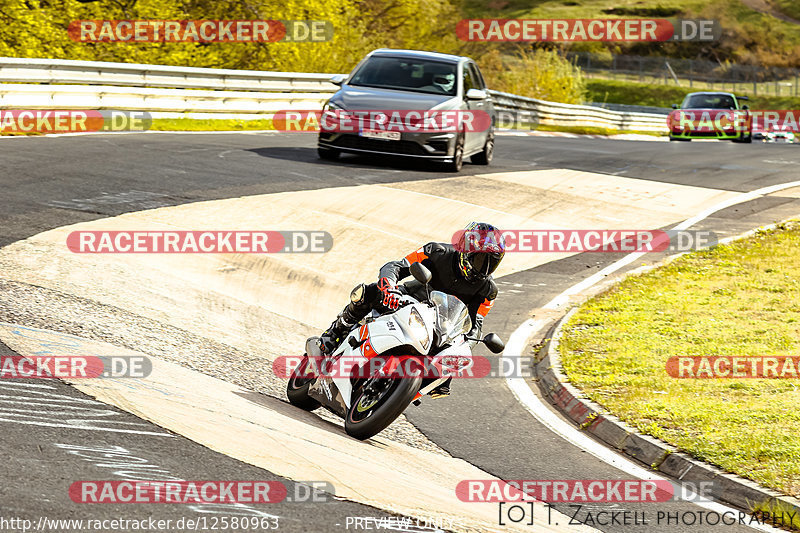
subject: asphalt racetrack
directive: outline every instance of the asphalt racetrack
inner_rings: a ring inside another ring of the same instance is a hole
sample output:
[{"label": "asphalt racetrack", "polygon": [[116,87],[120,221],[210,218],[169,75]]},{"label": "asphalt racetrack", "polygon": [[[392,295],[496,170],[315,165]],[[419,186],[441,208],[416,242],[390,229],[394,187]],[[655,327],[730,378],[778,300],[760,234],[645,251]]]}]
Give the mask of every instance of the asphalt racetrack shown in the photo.
[{"label": "asphalt racetrack", "polygon": [[[458,227],[427,227],[428,219],[414,216],[413,204],[446,199],[465,220],[490,213],[534,220],[541,212],[564,228],[586,229],[573,221],[650,224],[645,229],[664,228],[724,199],[759,188],[797,180],[798,146],[717,142],[670,143],[589,138],[498,136],[494,163],[489,167],[466,164],[460,174],[451,174],[414,162],[347,156],[334,163],[317,159],[314,135],[265,133],[150,134],[1,138],[2,192],[0,199],[0,247],[27,245],[21,241],[72,224],[89,224],[130,213],[179,207],[187,213],[199,202],[285,194],[302,206],[335,201],[339,227],[357,228],[370,222],[353,214],[362,210],[408,244],[426,235],[446,242]],[[0,380],[0,444],[6,452],[0,468],[3,517],[76,519],[124,517],[170,519],[245,516],[275,520],[279,531],[359,531],[352,517],[385,518],[385,530],[432,531],[436,529],[409,519],[413,505],[393,505],[373,490],[373,486],[400,494],[411,485],[392,483],[396,472],[387,467],[383,480],[364,474],[362,487],[356,472],[343,498],[262,505],[215,506],[111,504],[90,506],[72,503],[66,490],[75,480],[110,479],[198,479],[255,479],[283,481],[291,493],[304,493],[295,481],[327,481],[328,465],[309,458],[304,468],[263,467],[270,462],[250,450],[260,446],[256,439],[234,451],[217,435],[201,438],[202,427],[180,431],[184,420],[166,420],[116,392],[100,393],[55,380]],[[631,476],[576,446],[541,424],[521,406],[502,379],[456,381],[451,397],[409,408],[405,415],[421,436],[465,465],[503,479],[625,479]],[[500,295],[483,328],[506,339],[531,313],[568,288],[620,258],[620,254],[581,254],[538,261],[518,259],[498,280]],[[102,322],[78,325],[47,312],[48,299],[26,300],[24,310],[11,294],[26,299],[26,283],[55,297],[95,299],[91,290],[77,295],[53,281],[63,276],[47,254],[21,257],[52,285],[13,273],[15,259],[0,254],[0,322],[61,332],[115,344],[115,336],[99,340]],[[656,511],[696,515],[709,510],[686,501],[660,504],[591,504],[578,509],[559,503],[560,521],[577,512],[574,519],[604,532],[668,532],[745,531],[751,527],[656,522]],[[791,189],[717,211],[694,227],[729,236],[800,213],[800,194]],[[335,435],[341,429],[264,395],[244,398],[254,410],[262,405],[297,423],[294,438],[316,441],[310,428]],[[334,253],[357,257],[363,272],[377,271],[391,250],[374,255],[375,236],[356,240],[334,229]],[[314,331],[344,305],[351,285],[344,284],[319,297],[325,310],[311,320],[287,310],[286,319]],[[194,336],[225,347],[233,341],[202,329],[163,318],[173,337]],[[380,452],[384,442],[349,440],[347,451],[325,450],[326,459]],[[607,525],[589,521],[601,511],[626,511],[640,517],[636,523]],[[514,184],[544,191],[538,204],[513,203]],[[588,186],[611,191],[602,205],[586,200],[585,214],[576,209]],[[316,277],[336,279],[343,264],[322,259],[313,265]],[[258,336],[242,338],[231,352],[248,358],[248,343],[263,343],[271,335],[267,326]],[[146,305],[127,308],[109,287],[103,305],[139,316]],[[569,530],[568,524],[551,521],[529,526],[528,531]],[[158,287],[141,287],[141,300],[159,301]],[[444,530],[482,530],[453,521],[438,524]],[[404,195],[402,202],[375,203],[382,193]],[[266,205],[259,221],[284,216]],[[208,431],[224,433],[225,419],[208,424]],[[358,242],[359,249],[335,248],[340,234],[343,242]],[[15,354],[13,343],[0,344],[0,355]],[[255,273],[248,279],[254,291],[263,290]],[[422,479],[413,490],[424,491],[429,480]],[[643,262],[653,262],[664,256],[650,253]],[[225,366],[212,377],[226,381]],[[284,268],[299,268],[301,257]],[[398,258],[414,248],[395,250]],[[134,339],[125,348],[139,351]],[[147,314],[148,324],[162,320]]]}]

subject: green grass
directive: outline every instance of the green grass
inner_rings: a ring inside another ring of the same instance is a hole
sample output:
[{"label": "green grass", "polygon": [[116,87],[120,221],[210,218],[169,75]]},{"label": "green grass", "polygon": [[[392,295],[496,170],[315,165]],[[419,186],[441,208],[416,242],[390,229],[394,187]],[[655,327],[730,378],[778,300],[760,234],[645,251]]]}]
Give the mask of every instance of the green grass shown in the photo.
[{"label": "green grass", "polygon": [[800,20],[800,4],[795,0],[773,0],[772,3],[778,11],[786,15],[795,19]]},{"label": "green grass", "polygon": [[773,355],[796,356],[800,353],[800,223],[794,222],[735,243],[686,255],[650,273],[628,278],[616,287],[586,303],[565,327],[561,346],[564,368],[571,382],[635,428],[672,444],[698,458],[795,497],[800,496],[800,379],[673,379],[666,374],[665,363],[670,356],[756,356]]},{"label": "green grass", "polygon": [[[480,0],[465,0],[465,11],[468,18],[528,18],[561,19],[590,18],[698,18],[718,20],[723,30],[721,37],[713,42],[607,43],[595,42],[571,43],[564,46],[573,51],[589,51],[607,54],[626,54],[693,59],[700,58],[743,64],[782,67],[795,67],[800,59],[800,33],[798,25],[749,8],[738,0],[618,0],[612,3],[605,0],[494,0],[487,2]],[[796,16],[800,9],[796,0],[778,0],[784,13]]]},{"label": "green grass", "polygon": [[[674,103],[680,104],[686,94],[706,89],[697,88],[679,87],[673,85],[653,84],[647,84],[618,80],[595,79],[587,79],[587,101],[662,107],[669,107]],[[751,109],[800,109],[800,97],[753,96],[751,92],[744,91],[735,93],[751,97],[748,103]],[[717,89],[729,92],[729,89]]]},{"label": "green grass", "polygon": [[569,133],[582,134],[604,135],[635,134],[655,136],[664,136],[669,135],[665,127],[664,132],[641,131],[635,130],[622,130],[588,126],[571,126],[543,125],[540,124],[536,129],[538,131],[565,132]]},{"label": "green grass", "polygon": [[[154,119],[152,130],[171,131],[218,131],[241,130],[265,130],[272,129],[272,120],[241,121],[237,120],[205,120],[183,119]],[[658,136],[666,135],[666,131],[663,133],[639,131],[628,131],[596,127],[543,125],[539,124],[535,129],[539,131],[545,131],[566,132],[580,134],[615,135],[620,134],[632,134],[630,133]]]},{"label": "green grass", "polygon": [[[577,0],[573,1],[551,0],[513,0],[494,2],[484,2],[480,0],[468,0],[464,3],[469,13],[485,13],[493,16],[502,13],[521,17],[528,14],[533,18],[579,18],[620,16],[637,17],[666,17],[675,16],[687,9],[700,8],[705,4],[706,0],[660,0],[654,1],[622,0],[611,3],[604,0]],[[659,10],[653,12],[654,7]]]},{"label": "green grass", "polygon": [[[724,0],[618,0],[612,3],[605,0],[498,0],[488,3],[481,0],[465,0],[465,9],[468,14],[496,18],[503,16],[526,18],[678,18],[703,13],[723,14],[727,18],[728,26],[735,23],[759,30],[768,29],[789,33],[797,30],[797,25],[750,9],[738,1]],[[787,15],[800,19],[800,8],[795,0],[777,0],[780,11]],[[792,42],[800,40],[796,35]]]},{"label": "green grass", "polygon": [[669,107],[673,103],[680,103],[684,96],[693,90],[667,85],[653,85],[613,80],[589,79],[587,83],[587,101],[605,103],[609,103],[663,107]]},{"label": "green grass", "polygon": [[[273,130],[273,124],[271,119],[255,120],[215,119],[153,119],[149,131],[236,131]],[[535,129],[542,131],[552,131],[582,134],[612,135],[623,134],[640,134],[658,136],[667,135],[663,133],[638,131],[627,131],[595,127],[571,126],[553,126],[540,124]],[[18,132],[0,132],[0,136],[5,135],[9,136],[18,135],[42,135],[35,132],[28,133]],[[524,126],[521,131],[525,131]]]},{"label": "green grass", "polygon": [[194,119],[182,118],[180,119],[153,119],[152,124],[150,129],[157,131],[232,131],[255,130],[269,130],[273,129],[272,119],[252,120],[222,119]]},{"label": "green grass", "polygon": [[753,511],[760,513],[760,517],[768,524],[772,523],[770,517],[775,517],[776,527],[783,525],[783,529],[796,530],[800,530],[800,517],[794,507],[782,502],[774,502],[770,504],[755,504]]},{"label": "green grass", "polygon": [[[257,130],[269,130],[273,129],[272,119],[252,120],[222,119],[190,119],[182,118],[180,119],[152,119],[152,123],[150,124],[149,131],[234,131]],[[0,132],[0,136],[36,136],[43,134],[36,132],[8,132]]]}]

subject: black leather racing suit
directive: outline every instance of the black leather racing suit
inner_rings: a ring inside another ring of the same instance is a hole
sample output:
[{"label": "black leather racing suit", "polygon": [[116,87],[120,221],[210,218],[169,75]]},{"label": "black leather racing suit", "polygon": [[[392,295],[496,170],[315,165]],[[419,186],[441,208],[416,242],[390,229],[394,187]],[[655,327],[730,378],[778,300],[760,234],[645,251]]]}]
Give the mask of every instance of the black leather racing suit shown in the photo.
[{"label": "black leather racing suit", "polygon": [[[490,310],[497,295],[498,289],[491,276],[485,279],[470,281],[461,276],[458,265],[458,253],[451,244],[431,242],[400,260],[387,262],[380,270],[379,278],[386,278],[394,285],[410,275],[410,265],[415,262],[420,262],[432,272],[430,286],[431,290],[437,290],[457,297],[467,306],[473,326],[467,336],[473,338],[480,337],[484,318]],[[367,285],[359,285],[351,292],[351,302],[340,315],[348,324],[355,324],[373,309],[383,309],[382,303],[383,293],[378,289],[377,282]],[[400,285],[400,290],[421,300],[425,299],[425,289],[420,283],[413,279]]]}]

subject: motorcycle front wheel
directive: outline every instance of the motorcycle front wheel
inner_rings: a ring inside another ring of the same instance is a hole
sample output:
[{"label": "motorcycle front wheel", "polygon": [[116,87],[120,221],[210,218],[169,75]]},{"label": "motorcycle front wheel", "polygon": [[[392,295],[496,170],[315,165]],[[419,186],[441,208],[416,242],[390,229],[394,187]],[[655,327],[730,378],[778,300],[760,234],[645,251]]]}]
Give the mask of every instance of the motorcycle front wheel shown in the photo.
[{"label": "motorcycle front wheel", "polygon": [[295,406],[308,411],[312,411],[321,406],[319,402],[308,395],[308,391],[313,382],[316,377],[304,377],[309,360],[306,355],[292,373],[287,386],[287,396],[291,404]]},{"label": "motorcycle front wheel", "polygon": [[358,391],[348,412],[345,421],[345,429],[349,436],[362,440],[367,439],[377,434],[391,424],[409,405],[419,390],[422,382],[422,376],[410,378],[386,378],[373,381]]}]

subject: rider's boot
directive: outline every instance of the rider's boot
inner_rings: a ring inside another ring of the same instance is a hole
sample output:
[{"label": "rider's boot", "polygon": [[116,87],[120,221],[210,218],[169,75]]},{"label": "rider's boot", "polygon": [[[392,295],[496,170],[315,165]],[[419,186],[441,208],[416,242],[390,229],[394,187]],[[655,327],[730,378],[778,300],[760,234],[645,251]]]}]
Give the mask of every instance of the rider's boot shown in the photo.
[{"label": "rider's boot", "polygon": [[328,329],[320,336],[320,347],[323,352],[329,354],[333,353],[352,328],[362,319],[366,316],[370,309],[364,296],[365,285],[360,284],[351,291],[351,301],[339,314]]},{"label": "rider's boot", "polygon": [[346,307],[337,317],[330,326],[320,337],[320,347],[323,353],[332,354],[356,322],[351,323],[346,319],[347,311]]},{"label": "rider's boot", "polygon": [[450,388],[449,386],[451,382],[452,377],[440,385],[429,392],[429,395],[434,399],[438,399],[446,397],[450,395]]}]

